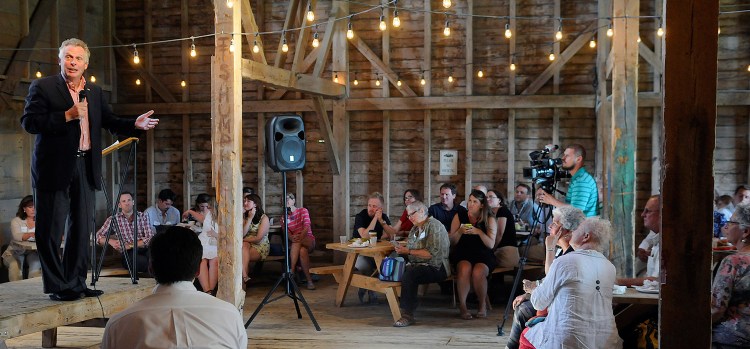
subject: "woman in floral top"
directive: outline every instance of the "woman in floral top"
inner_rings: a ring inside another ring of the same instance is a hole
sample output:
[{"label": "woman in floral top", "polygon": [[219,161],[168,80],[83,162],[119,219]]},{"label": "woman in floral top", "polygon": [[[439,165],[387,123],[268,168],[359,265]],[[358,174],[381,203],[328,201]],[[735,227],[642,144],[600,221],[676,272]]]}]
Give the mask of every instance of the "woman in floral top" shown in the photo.
[{"label": "woman in floral top", "polygon": [[737,248],[737,253],[723,259],[713,282],[712,293],[712,320],[714,324],[712,340],[716,347],[723,348],[745,348],[750,347],[750,299],[750,205],[739,204],[730,220],[722,228],[723,235]]}]

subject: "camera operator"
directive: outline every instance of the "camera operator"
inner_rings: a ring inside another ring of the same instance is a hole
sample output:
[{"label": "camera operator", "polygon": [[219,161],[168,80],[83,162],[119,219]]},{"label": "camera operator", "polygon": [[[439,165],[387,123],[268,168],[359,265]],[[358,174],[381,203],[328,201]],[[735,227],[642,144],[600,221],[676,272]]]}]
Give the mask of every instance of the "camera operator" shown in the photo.
[{"label": "camera operator", "polygon": [[554,197],[554,195],[543,190],[538,191],[536,197],[538,202],[557,207],[564,205],[571,205],[582,210],[587,217],[598,215],[598,189],[595,180],[586,170],[584,166],[585,155],[586,153],[585,148],[579,144],[571,144],[565,150],[563,154],[561,168],[569,172],[572,176],[570,182],[567,194],[564,202]]}]

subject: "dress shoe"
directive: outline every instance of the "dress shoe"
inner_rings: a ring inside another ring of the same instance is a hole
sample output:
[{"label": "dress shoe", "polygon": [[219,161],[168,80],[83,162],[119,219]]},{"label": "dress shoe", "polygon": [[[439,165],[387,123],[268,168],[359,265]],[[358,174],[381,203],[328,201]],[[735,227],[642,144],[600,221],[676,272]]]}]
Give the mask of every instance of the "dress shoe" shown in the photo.
[{"label": "dress shoe", "polygon": [[101,290],[97,290],[86,288],[81,293],[82,296],[85,297],[96,297],[101,296],[104,292]]},{"label": "dress shoe", "polygon": [[72,301],[77,300],[81,298],[81,294],[78,292],[72,291],[74,290],[65,290],[58,292],[53,293],[49,295],[49,298],[54,301]]}]

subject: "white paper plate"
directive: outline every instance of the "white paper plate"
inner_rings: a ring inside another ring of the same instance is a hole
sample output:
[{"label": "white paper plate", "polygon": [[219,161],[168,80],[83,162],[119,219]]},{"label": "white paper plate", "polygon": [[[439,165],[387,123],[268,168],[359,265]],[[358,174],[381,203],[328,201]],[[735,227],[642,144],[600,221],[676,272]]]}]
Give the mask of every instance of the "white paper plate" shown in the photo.
[{"label": "white paper plate", "polygon": [[659,293],[659,289],[655,289],[647,287],[641,286],[634,286],[633,288],[637,291],[642,293],[657,294]]},{"label": "white paper plate", "polygon": [[31,237],[26,240],[30,242],[35,242],[35,237]]}]

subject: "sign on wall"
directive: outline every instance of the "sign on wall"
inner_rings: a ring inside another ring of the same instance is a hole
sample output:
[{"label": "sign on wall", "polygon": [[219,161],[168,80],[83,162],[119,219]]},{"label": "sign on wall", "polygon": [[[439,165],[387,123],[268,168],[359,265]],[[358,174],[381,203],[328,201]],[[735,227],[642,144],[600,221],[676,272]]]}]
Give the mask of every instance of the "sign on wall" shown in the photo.
[{"label": "sign on wall", "polygon": [[458,161],[458,150],[440,150],[440,175],[457,175]]}]

